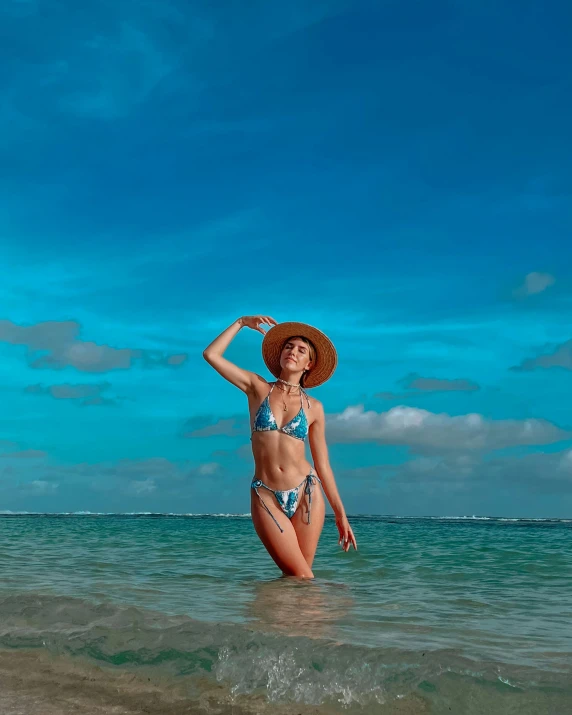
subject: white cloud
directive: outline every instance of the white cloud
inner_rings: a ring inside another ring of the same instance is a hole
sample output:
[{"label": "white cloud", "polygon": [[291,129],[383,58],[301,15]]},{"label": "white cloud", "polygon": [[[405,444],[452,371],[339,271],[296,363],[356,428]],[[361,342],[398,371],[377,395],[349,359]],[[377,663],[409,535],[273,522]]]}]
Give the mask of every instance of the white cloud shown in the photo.
[{"label": "white cloud", "polygon": [[135,481],[131,481],[129,484],[128,490],[138,496],[150,494],[156,490],[156,486],[155,482],[152,478],[148,478],[144,480]]},{"label": "white cloud", "polygon": [[205,462],[199,465],[188,460],[173,461],[163,457],[151,457],[143,459],[123,459],[112,461],[90,463],[86,462],[73,464],[59,463],[33,464],[33,474],[27,466],[31,460],[21,459],[9,465],[11,473],[0,473],[5,478],[0,480],[0,486],[6,486],[8,477],[23,480],[35,476],[46,483],[56,481],[71,489],[85,489],[89,492],[105,493],[114,492],[140,495],[152,493],[158,488],[162,494],[169,492],[175,494],[187,488],[205,475],[215,474],[221,466],[216,462]]},{"label": "white cloud", "polygon": [[542,292],[555,283],[555,277],[548,273],[536,272],[527,273],[523,284],[516,288],[513,292],[514,297],[518,298],[522,298]]},{"label": "white cloud", "polygon": [[25,491],[34,495],[44,495],[54,493],[58,488],[59,484],[55,482],[51,482],[44,480],[35,480],[28,484],[23,487],[24,491]]},{"label": "white cloud", "polygon": [[515,457],[499,457],[491,459],[484,459],[479,454],[450,456],[428,459],[424,457],[407,462],[395,469],[393,477],[397,483],[434,483],[449,487],[454,484],[463,489],[471,488],[486,489],[486,485],[497,486],[516,487],[540,493],[569,492],[572,485],[572,450],[568,449],[557,453],[536,453]]},{"label": "white cloud", "polygon": [[216,462],[205,463],[200,465],[197,470],[198,474],[203,475],[211,475],[217,472],[220,468],[220,464]]},{"label": "white cloud", "polygon": [[476,413],[454,416],[444,413],[438,414],[418,408],[402,406],[395,407],[385,412],[365,411],[363,405],[348,406],[342,413],[327,417],[328,441],[342,443],[372,442],[391,445],[405,445],[418,452],[468,451],[488,451],[512,446],[548,444],[572,438],[572,432],[564,430],[545,420],[539,419],[511,420],[489,420]]},{"label": "white cloud", "polygon": [[[480,453],[421,456],[399,464],[382,464],[338,470],[337,476],[343,484],[353,484],[359,495],[368,495],[371,513],[403,513],[404,504],[409,513],[426,514],[499,514],[519,516],[547,516],[542,507],[544,497],[555,496],[568,498],[572,490],[572,448],[556,453],[539,452],[517,456],[486,457]],[[363,503],[357,508],[363,511]],[[563,506],[563,516],[567,509]]]}]

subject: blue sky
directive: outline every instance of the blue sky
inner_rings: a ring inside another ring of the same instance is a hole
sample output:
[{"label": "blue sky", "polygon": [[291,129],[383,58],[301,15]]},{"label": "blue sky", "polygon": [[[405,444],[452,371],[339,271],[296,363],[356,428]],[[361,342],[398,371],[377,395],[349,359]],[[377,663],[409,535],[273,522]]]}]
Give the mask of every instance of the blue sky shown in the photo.
[{"label": "blue sky", "polygon": [[[572,515],[572,247],[572,113],[570,3],[451,0],[444,2],[325,1],[278,3],[105,1],[79,6],[70,0],[7,0],[0,9],[0,58],[3,67],[0,120],[0,300],[0,510],[248,512],[252,468],[245,397],[204,363],[201,350],[240,314],[268,313],[280,321],[300,320],[324,329],[339,350],[336,376],[313,394],[325,404],[331,463],[348,512],[390,514],[476,514],[566,517]],[[260,355],[261,334],[244,330],[226,353],[237,364],[268,376]]]}]

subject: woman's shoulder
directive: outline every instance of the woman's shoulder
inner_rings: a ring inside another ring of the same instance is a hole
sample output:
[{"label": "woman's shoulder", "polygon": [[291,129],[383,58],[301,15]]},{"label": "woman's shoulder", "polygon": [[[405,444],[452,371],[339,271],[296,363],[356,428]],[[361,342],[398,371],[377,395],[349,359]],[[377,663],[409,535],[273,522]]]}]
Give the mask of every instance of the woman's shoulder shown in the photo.
[{"label": "woman's shoulder", "polygon": [[310,401],[310,406],[312,407],[316,406],[319,409],[323,410],[323,404],[321,401],[309,394],[308,396]]},{"label": "woman's shoulder", "polygon": [[256,373],[253,373],[253,381],[252,379],[253,390],[256,395],[262,395],[266,396],[269,390],[273,383],[270,382],[260,375]]}]

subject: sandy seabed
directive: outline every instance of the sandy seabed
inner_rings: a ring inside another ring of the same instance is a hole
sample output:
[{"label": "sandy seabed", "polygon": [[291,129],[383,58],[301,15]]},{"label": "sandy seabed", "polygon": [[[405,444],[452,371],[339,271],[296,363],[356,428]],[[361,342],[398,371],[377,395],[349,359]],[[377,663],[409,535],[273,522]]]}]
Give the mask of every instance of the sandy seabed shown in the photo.
[{"label": "sandy seabed", "polygon": [[[203,693],[192,699],[184,689],[173,682],[145,676],[128,671],[97,666],[76,657],[56,656],[44,651],[19,649],[11,651],[0,651],[0,715],[132,715],[144,713],[156,715],[260,715],[271,712],[276,715],[321,715],[335,711],[323,706],[316,706],[268,703],[263,697],[249,697],[247,706],[231,699],[226,688],[205,680]],[[423,700],[414,696],[405,700],[376,706],[375,712],[381,715],[425,715],[430,712],[428,704]]]},{"label": "sandy seabed", "polygon": [[203,713],[242,713],[241,708],[234,705],[227,706],[211,702],[217,693],[205,694],[204,703],[192,703],[180,689],[170,684],[168,690],[159,683],[152,683],[150,679],[133,673],[95,666],[83,661],[63,656],[56,656],[40,651],[17,650],[0,652],[0,714],[5,715],[98,715],[103,714],[124,715],[139,713],[168,713],[173,715]]}]

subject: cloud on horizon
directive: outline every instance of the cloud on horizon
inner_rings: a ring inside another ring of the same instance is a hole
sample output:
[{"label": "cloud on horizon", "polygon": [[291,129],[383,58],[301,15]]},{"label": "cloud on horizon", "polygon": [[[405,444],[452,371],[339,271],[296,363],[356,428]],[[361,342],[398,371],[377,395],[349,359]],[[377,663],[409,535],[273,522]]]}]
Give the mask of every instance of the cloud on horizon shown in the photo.
[{"label": "cloud on horizon", "polygon": [[485,458],[480,455],[446,455],[413,459],[394,469],[394,480],[403,483],[420,483],[424,482],[439,483],[453,487],[458,485],[464,488],[469,484],[473,486],[482,486],[486,483],[499,488],[503,485],[512,485],[541,492],[562,491],[572,488],[572,448],[560,451],[547,453],[540,452],[522,455]]},{"label": "cloud on horizon", "polygon": [[[143,497],[159,491],[164,495],[184,494],[206,476],[217,478],[221,472],[221,464],[213,461],[197,464],[189,460],[174,461],[161,457],[142,459],[121,459],[114,461],[72,464],[56,463],[44,452],[37,450],[27,450],[27,452],[0,454],[2,461],[16,460],[11,464],[3,467],[0,482],[0,492],[7,497],[16,491],[39,496],[55,492],[59,485],[67,490],[79,490],[85,493],[87,505],[91,496],[98,494],[108,494]],[[45,458],[44,462],[29,468],[24,457]]]}]

